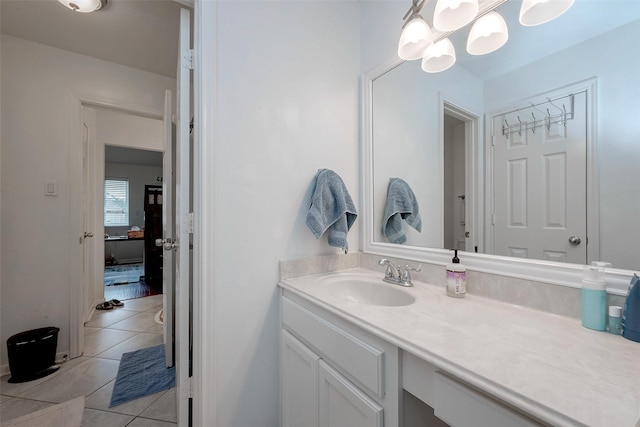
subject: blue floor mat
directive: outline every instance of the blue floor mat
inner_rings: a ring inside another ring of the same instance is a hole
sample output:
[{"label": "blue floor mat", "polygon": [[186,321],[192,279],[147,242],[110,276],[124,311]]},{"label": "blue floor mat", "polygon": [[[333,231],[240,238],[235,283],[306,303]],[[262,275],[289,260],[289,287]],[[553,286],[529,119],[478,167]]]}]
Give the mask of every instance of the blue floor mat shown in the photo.
[{"label": "blue floor mat", "polygon": [[111,399],[110,406],[111,407],[124,403],[171,388],[175,386],[175,366],[170,368],[166,368],[165,363],[165,359],[164,344],[123,354],[119,367]]}]

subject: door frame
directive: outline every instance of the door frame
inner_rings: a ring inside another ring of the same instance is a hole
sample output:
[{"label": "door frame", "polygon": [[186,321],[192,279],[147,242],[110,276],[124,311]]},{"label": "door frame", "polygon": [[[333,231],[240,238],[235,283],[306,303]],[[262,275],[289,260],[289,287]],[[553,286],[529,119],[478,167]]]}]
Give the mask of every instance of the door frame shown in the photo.
[{"label": "door frame", "polygon": [[[84,348],[84,324],[93,312],[94,307],[85,307],[85,293],[90,283],[83,275],[83,245],[78,243],[85,231],[92,231],[83,229],[84,219],[84,213],[83,206],[96,217],[98,213],[99,202],[88,206],[82,191],[83,177],[82,138],[83,118],[83,106],[105,108],[154,119],[163,120],[163,106],[153,106],[136,104],[125,100],[110,99],[91,95],[71,92],[69,98],[70,121],[69,126],[69,171],[70,175],[69,186],[69,227],[71,234],[69,241],[70,301],[70,321],[69,328],[70,334],[69,357],[74,358],[82,355]],[[95,153],[87,162],[87,168],[93,171],[93,183],[102,182],[104,177],[99,175],[104,166],[104,149],[100,150],[98,145],[93,145],[89,151]],[[93,229],[94,237],[92,244],[103,243],[102,234]],[[93,188],[93,199],[96,200],[97,184]],[[95,140],[90,139],[87,145],[96,144]],[[101,163],[102,167],[97,166]]]},{"label": "door frame", "polygon": [[[486,191],[485,214],[485,229],[492,231],[485,233],[484,246],[486,250],[493,252],[494,247],[492,217],[494,211],[493,182],[494,171],[493,152],[493,143],[495,134],[503,129],[494,129],[493,123],[495,116],[501,115],[530,104],[569,95],[573,93],[586,92],[586,224],[586,241],[600,242],[599,209],[600,203],[599,172],[599,165],[596,140],[597,130],[597,78],[594,77],[566,85],[552,90],[510,103],[504,107],[488,112],[485,116],[485,151],[486,163],[485,186]],[[600,244],[587,244],[587,264],[600,259]]]},{"label": "door frame", "polygon": [[[470,248],[475,248],[482,240],[482,227],[478,226],[483,222],[478,218],[479,206],[481,185],[474,177],[478,176],[479,154],[478,144],[480,116],[465,108],[455,101],[450,99],[447,95],[439,92],[439,139],[442,145],[442,153],[444,153],[444,118],[446,114],[464,122],[465,128],[465,231],[469,232],[469,237],[465,239],[466,251],[471,252]],[[441,169],[444,177],[444,154],[441,159],[442,164]],[[444,210],[444,192],[442,204]]]}]

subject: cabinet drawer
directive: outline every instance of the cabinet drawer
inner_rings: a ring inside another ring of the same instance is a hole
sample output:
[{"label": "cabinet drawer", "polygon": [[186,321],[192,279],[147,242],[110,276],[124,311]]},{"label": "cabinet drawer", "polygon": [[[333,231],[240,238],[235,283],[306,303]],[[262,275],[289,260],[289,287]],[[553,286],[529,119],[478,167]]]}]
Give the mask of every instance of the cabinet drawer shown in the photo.
[{"label": "cabinet drawer", "polygon": [[464,385],[447,376],[437,372],[435,376],[435,397],[434,412],[436,416],[452,426],[459,427],[491,426],[496,427],[524,427],[541,426],[537,422],[517,412],[486,395]]},{"label": "cabinet drawer", "polygon": [[333,361],[332,365],[342,370],[374,395],[384,398],[383,370],[384,362],[384,352],[370,345],[359,338],[286,298],[282,298],[282,320],[284,327],[317,351],[322,357]]}]

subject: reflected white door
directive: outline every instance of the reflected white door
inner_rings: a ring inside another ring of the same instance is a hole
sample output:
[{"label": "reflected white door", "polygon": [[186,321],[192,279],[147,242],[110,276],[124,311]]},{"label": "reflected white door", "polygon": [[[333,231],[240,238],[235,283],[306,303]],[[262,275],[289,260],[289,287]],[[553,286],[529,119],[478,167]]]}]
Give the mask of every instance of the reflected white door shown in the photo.
[{"label": "reflected white door", "polygon": [[164,341],[166,366],[170,367],[174,365],[174,328],[175,270],[174,265],[175,261],[173,243],[175,239],[174,225],[175,221],[175,202],[174,193],[175,189],[174,170],[175,145],[173,139],[172,106],[172,93],[168,89],[165,93],[164,119],[164,144],[163,167],[163,195],[162,212],[163,234],[165,249],[163,253],[163,272],[162,276],[163,292],[163,337]]},{"label": "reflected white door", "polygon": [[[493,117],[494,139],[493,167],[494,227],[494,243],[493,254],[516,257],[585,264],[587,260],[586,211],[586,131],[586,92],[575,94],[573,101],[574,115],[564,123],[542,124],[544,115],[539,108],[523,109],[506,117],[502,115]],[[522,130],[512,125],[522,123],[523,129],[532,121],[534,116],[539,123],[535,130]],[[570,110],[571,96],[553,103],[560,106],[564,105]],[[549,104],[549,112],[552,117],[561,113],[561,108]],[[505,119],[512,130],[503,135],[502,129]]]}]

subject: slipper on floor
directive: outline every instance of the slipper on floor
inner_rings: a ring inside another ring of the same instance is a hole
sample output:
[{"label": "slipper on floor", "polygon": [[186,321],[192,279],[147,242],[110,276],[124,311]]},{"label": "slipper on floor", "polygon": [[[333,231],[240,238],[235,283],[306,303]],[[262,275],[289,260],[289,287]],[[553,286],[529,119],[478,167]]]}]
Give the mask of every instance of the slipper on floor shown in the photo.
[{"label": "slipper on floor", "polygon": [[113,306],[124,306],[124,303],[119,300],[115,299],[112,299],[107,302],[109,303]]},{"label": "slipper on floor", "polygon": [[114,308],[113,305],[109,302],[104,302],[97,305],[96,304],[96,309],[99,310],[110,310]]}]

